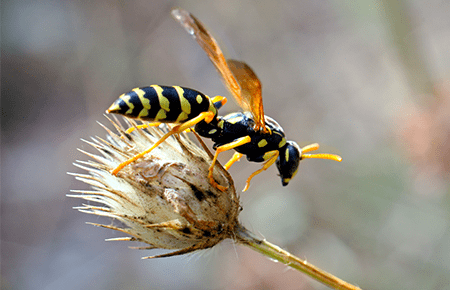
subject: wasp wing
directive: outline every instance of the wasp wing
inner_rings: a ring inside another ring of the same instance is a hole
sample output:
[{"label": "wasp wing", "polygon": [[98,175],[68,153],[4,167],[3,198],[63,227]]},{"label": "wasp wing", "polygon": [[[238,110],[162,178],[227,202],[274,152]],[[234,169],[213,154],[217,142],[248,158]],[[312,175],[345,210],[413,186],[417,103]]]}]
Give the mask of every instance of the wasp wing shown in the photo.
[{"label": "wasp wing", "polygon": [[187,11],[180,8],[176,8],[171,11],[173,16],[197,42],[207,54],[211,61],[219,72],[227,88],[231,93],[239,105],[245,110],[251,112],[256,124],[255,129],[265,128],[264,123],[264,114],[261,93],[261,85],[259,80],[255,74],[249,66],[242,62],[233,60],[226,60],[217,42],[214,38],[199,20]]},{"label": "wasp wing", "polygon": [[187,11],[179,8],[172,9],[172,15],[198,43],[207,54],[209,58],[221,75],[228,89],[236,99],[240,106],[240,99],[241,91],[238,83],[233,75],[221,50],[216,41],[200,21]]},{"label": "wasp wing", "polygon": [[260,81],[252,69],[245,63],[240,61],[228,59],[227,61],[231,71],[237,80],[239,85],[241,89],[241,106],[246,110],[251,112],[253,116],[255,123],[255,130],[266,130],[265,125],[264,113],[262,97],[262,87]]}]

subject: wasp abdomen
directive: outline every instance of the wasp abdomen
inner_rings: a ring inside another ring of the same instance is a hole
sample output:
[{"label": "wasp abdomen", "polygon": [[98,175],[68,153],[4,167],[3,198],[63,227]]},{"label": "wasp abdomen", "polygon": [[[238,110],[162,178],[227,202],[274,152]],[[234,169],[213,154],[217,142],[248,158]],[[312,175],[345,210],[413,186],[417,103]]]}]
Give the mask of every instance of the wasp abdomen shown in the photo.
[{"label": "wasp abdomen", "polygon": [[197,116],[201,113],[210,110],[211,104],[210,98],[198,91],[177,86],[167,86],[151,85],[153,86],[136,88],[130,92],[122,95],[111,105],[107,112],[121,114],[131,118],[141,119],[147,121],[167,123],[180,123],[193,118]]}]

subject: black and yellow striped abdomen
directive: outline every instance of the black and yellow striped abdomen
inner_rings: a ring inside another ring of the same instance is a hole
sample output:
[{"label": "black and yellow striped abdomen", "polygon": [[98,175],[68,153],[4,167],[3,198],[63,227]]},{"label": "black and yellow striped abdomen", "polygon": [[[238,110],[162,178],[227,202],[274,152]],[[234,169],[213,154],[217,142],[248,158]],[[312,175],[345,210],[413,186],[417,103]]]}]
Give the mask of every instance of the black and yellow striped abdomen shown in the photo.
[{"label": "black and yellow striped abdomen", "polygon": [[181,123],[191,119],[203,112],[211,111],[217,116],[217,110],[209,97],[195,90],[176,86],[168,86],[150,85],[152,86],[136,88],[130,92],[122,95],[111,105],[107,112],[121,114],[128,117],[148,121],[166,123]]}]

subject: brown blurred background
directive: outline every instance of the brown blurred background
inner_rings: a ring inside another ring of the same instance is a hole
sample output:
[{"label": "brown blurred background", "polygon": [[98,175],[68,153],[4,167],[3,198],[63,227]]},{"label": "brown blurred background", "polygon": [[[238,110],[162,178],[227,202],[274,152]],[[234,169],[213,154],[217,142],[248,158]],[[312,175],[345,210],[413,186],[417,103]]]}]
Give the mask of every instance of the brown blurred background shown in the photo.
[{"label": "brown blurred background", "polygon": [[[71,164],[76,159],[86,159],[76,148],[93,151],[79,139],[106,134],[95,121],[106,122],[103,112],[120,94],[138,86],[154,84],[187,86],[208,94],[229,96],[204,52],[170,16],[170,7],[179,6],[192,12],[210,28],[229,57],[246,61],[262,80],[265,111],[282,125],[288,138],[302,145],[319,141],[322,152],[341,154],[343,163],[319,160],[303,160],[298,176],[284,189],[274,167],[255,177],[249,191],[242,195],[242,223],[260,235],[329,272],[364,289],[450,289],[450,198],[449,183],[450,161],[450,2],[441,0],[421,1],[358,0],[354,1],[110,1],[2,0],[1,95],[1,190],[1,289],[326,289],[322,285],[256,253],[226,241],[213,249],[182,257],[142,261],[139,257],[157,253],[127,249],[128,243],[102,241],[120,235],[110,230],[95,228],[84,222],[110,222],[72,210],[82,201],[64,197],[72,189],[88,188],[65,172],[82,172]],[[230,169],[238,189],[242,189],[248,175],[261,165],[243,160]],[[230,102],[221,110],[221,114],[239,110],[236,104]]]}]

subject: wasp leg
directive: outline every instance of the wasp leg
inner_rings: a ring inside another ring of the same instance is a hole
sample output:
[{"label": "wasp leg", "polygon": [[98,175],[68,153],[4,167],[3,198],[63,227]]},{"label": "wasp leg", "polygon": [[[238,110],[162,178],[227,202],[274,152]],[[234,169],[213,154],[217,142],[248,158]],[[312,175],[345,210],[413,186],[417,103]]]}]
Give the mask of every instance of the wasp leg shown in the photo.
[{"label": "wasp leg", "polygon": [[164,141],[173,134],[180,133],[187,129],[204,120],[209,123],[214,117],[214,113],[209,111],[203,112],[196,117],[184,123],[175,126],[170,131],[160,138],[157,142],[153,144],[153,146],[146,150],[136,155],[124,162],[118,165],[115,169],[110,172],[115,175],[122,169],[129,164],[141,158],[150,152]]},{"label": "wasp leg", "polygon": [[221,191],[225,191],[227,188],[216,183],[212,176],[215,163],[216,163],[218,155],[221,153],[245,144],[251,142],[251,138],[250,136],[247,136],[236,139],[235,141],[225,144],[216,148],[216,151],[212,162],[209,168],[208,177],[210,181],[211,185],[213,185],[213,186]]},{"label": "wasp leg", "polygon": [[129,134],[130,133],[134,131],[136,129],[145,129],[149,127],[156,126],[158,126],[162,123],[158,122],[153,122],[155,123],[148,123],[135,126],[137,127],[132,127],[128,128],[125,132]]},{"label": "wasp leg", "polygon": [[244,155],[238,152],[235,152],[231,159],[224,165],[224,168],[227,170],[237,161]]},{"label": "wasp leg", "polygon": [[244,193],[249,187],[251,179],[258,174],[264,171],[272,165],[274,164],[277,159],[279,155],[279,151],[278,150],[274,150],[272,151],[266,152],[264,155],[264,159],[267,160],[264,164],[262,168],[258,170],[251,174],[249,178],[247,179],[245,187],[243,190]]}]

